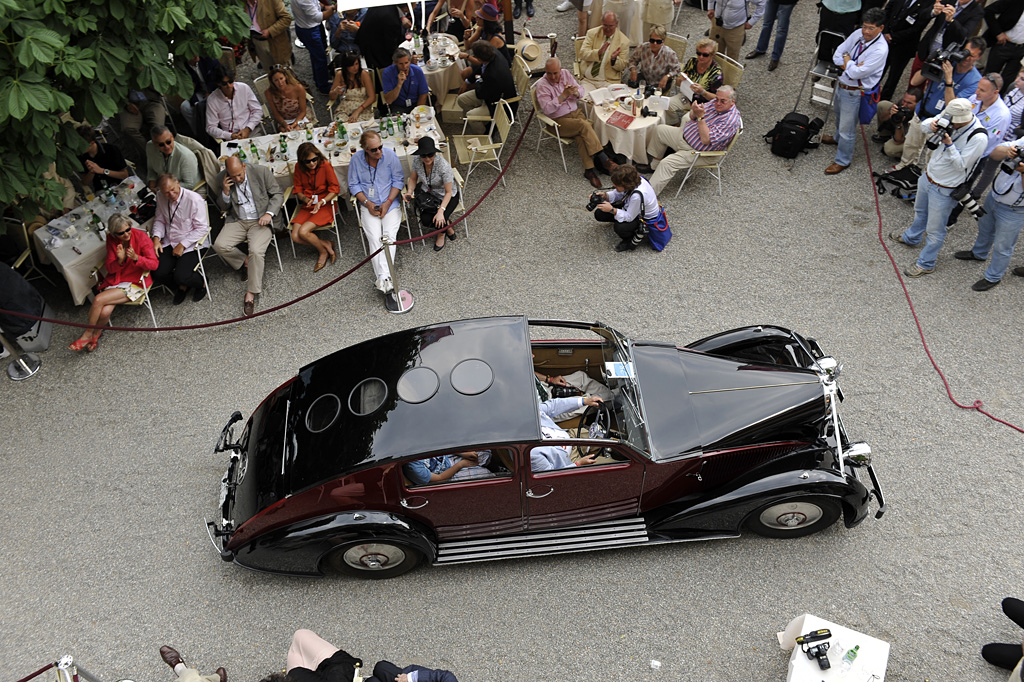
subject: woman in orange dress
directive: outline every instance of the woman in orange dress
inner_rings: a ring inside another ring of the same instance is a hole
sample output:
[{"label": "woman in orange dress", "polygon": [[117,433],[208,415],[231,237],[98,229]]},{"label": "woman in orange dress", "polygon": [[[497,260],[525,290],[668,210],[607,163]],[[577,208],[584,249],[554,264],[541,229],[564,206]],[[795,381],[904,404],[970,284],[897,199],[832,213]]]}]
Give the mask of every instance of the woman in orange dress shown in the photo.
[{"label": "woman in orange dress", "polygon": [[331,263],[335,263],[336,257],[333,242],[321,239],[313,232],[316,228],[333,224],[334,201],[340,193],[340,186],[333,168],[323,154],[313,143],[305,142],[300,145],[297,151],[298,162],[293,176],[294,184],[293,194],[301,206],[291,222],[291,239],[298,244],[308,244],[318,251],[318,259],[313,272],[321,270],[329,258]]}]

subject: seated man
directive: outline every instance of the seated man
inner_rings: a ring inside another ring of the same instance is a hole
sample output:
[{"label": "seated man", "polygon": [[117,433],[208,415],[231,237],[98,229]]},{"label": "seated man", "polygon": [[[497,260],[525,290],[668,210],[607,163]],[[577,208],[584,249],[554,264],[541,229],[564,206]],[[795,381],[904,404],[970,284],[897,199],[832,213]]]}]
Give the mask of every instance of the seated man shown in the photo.
[{"label": "seated man", "polygon": [[609,173],[619,165],[607,157],[591,123],[578,107],[578,102],[583,94],[579,85],[569,71],[561,68],[559,58],[553,57],[546,61],[544,77],[535,85],[537,102],[544,114],[558,123],[560,136],[567,138],[575,138],[585,176],[595,188],[601,188],[602,184],[594,168],[595,157]]},{"label": "seated man", "polygon": [[236,83],[234,74],[220,64],[214,74],[215,90],[207,97],[206,132],[216,140],[233,140],[249,138],[252,132],[262,121],[262,107],[253,90],[245,83]]},{"label": "seated man", "polygon": [[640,80],[644,80],[648,84],[654,86],[666,94],[672,82],[673,77],[680,73],[680,66],[678,57],[672,49],[663,44],[668,30],[662,25],[656,25],[651,28],[648,44],[643,44],[634,50],[628,61],[627,68],[624,74],[627,84],[635,88]]},{"label": "seated man", "polygon": [[[283,192],[271,170],[267,166],[253,165],[248,167],[235,155],[226,160],[225,169],[216,178],[213,185],[222,187],[221,191],[212,191],[219,209],[229,211],[231,219],[227,220],[214,244],[215,250],[233,270],[240,270],[242,281],[247,283],[247,291],[243,300],[243,311],[246,316],[253,315],[255,296],[261,293],[266,250],[272,241],[271,226],[283,203]],[[248,255],[242,253],[236,246],[244,241],[248,246]]]},{"label": "seated man", "polygon": [[155,190],[157,180],[161,175],[170,174],[175,176],[187,188],[192,189],[201,179],[198,160],[194,152],[183,145],[177,144],[175,137],[166,126],[157,126],[152,129],[152,140],[146,145],[147,171],[146,177],[149,188]]},{"label": "seated man", "polygon": [[463,480],[495,477],[494,473],[485,468],[491,458],[491,453],[488,449],[481,451],[468,451],[455,454],[444,455],[427,458],[408,463],[403,465],[403,473],[413,485],[425,485],[429,483],[438,483],[450,480]]},{"label": "seated man", "polygon": [[167,113],[164,107],[161,95],[150,88],[143,91],[129,91],[128,99],[119,115],[121,127],[127,146],[123,151],[129,155],[134,161],[143,161],[144,147],[146,143],[146,137],[152,127],[164,125]]},{"label": "seated man", "polygon": [[381,75],[382,80],[383,100],[389,107],[391,113],[410,113],[414,107],[428,104],[429,88],[425,75],[419,66],[411,63],[411,56],[409,51],[403,48],[399,48],[393,54],[392,65],[384,69]]},{"label": "seated man", "polygon": [[923,96],[923,92],[920,88],[910,87],[903,96],[898,104],[886,101],[879,102],[876,118],[877,124],[877,133],[872,136],[872,140],[883,143],[883,153],[892,158],[900,158],[909,128],[917,107]]},{"label": "seated man", "polygon": [[200,675],[197,669],[187,667],[177,650],[170,646],[165,645],[160,647],[161,658],[170,666],[176,675],[179,682],[227,682],[227,674],[224,667],[218,667],[214,675]]},{"label": "seated man", "polygon": [[[550,375],[534,370],[535,378],[538,393],[542,402],[548,401],[553,397],[567,397],[557,395],[560,389],[574,390],[585,396],[598,396],[605,402],[613,400],[614,396],[608,387],[591,377],[584,371],[580,370],[564,375]],[[553,421],[558,422],[565,421],[581,414],[586,410],[585,406],[581,406],[563,414],[554,416]]]},{"label": "seated man", "polygon": [[179,305],[184,299],[189,288],[195,288],[194,301],[199,302],[207,295],[202,275],[198,272],[200,239],[208,242],[209,227],[206,201],[195,192],[182,187],[175,175],[165,174],[157,180],[156,214],[152,231],[153,245],[159,260],[159,266],[152,274],[154,285],[159,284],[172,288],[177,286],[173,301],[173,305]]},{"label": "seated man", "polygon": [[[517,93],[515,82],[505,58],[499,54],[494,46],[487,42],[480,40],[473,44],[471,49],[473,56],[480,60],[482,67],[480,79],[476,82],[475,87],[459,95],[456,101],[463,111],[475,115],[493,114],[498,100],[515,98]],[[518,101],[510,104],[514,115],[518,108]]]},{"label": "seated man", "polygon": [[[585,397],[558,398],[539,403],[539,412],[542,437],[546,440],[568,440],[574,437],[559,427],[552,418],[585,406],[597,406],[603,403],[601,398],[594,396]],[[597,455],[593,454],[578,458],[575,462],[571,459],[572,447],[568,444],[534,447],[531,451],[531,470],[535,473],[540,472],[594,464]]]},{"label": "seated man", "polygon": [[618,27],[619,23],[614,12],[606,12],[602,18],[602,24],[588,31],[580,51],[580,74],[588,91],[597,88],[620,82],[628,61],[629,39]]},{"label": "seated man", "polygon": [[[690,166],[696,158],[695,152],[724,150],[742,126],[742,119],[735,103],[736,95],[732,86],[723,85],[717,90],[713,105],[693,104],[689,113],[689,119],[681,128],[662,124],[657,126],[656,133],[648,148],[648,152],[653,158],[651,165],[656,169],[650,181],[656,194],[660,194],[671,179],[681,170]],[[661,160],[668,147],[674,148],[677,152]]]},{"label": "seated man", "polygon": [[112,145],[99,141],[95,129],[88,125],[81,125],[75,130],[87,143],[86,152],[78,157],[82,164],[82,169],[79,173],[83,186],[99,191],[118,184],[130,174],[122,153]]}]

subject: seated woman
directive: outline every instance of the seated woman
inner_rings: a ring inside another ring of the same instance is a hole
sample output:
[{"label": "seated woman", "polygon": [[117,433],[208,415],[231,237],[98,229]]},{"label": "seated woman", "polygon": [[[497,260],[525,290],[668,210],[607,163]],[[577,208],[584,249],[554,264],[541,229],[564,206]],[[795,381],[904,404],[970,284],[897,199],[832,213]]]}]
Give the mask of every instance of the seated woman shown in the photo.
[{"label": "seated woman", "polygon": [[114,214],[108,222],[108,234],[106,240],[106,253],[105,266],[108,274],[98,285],[99,292],[95,297],[89,311],[88,323],[97,327],[85,330],[80,338],[70,344],[69,349],[76,352],[83,350],[94,351],[97,347],[103,324],[107,324],[116,305],[137,300],[145,294],[142,284],[143,275],[147,289],[152,283],[149,271],[156,269],[159,263],[154,248],[152,239],[142,230],[133,227],[134,223],[127,215]]},{"label": "seated woman", "polygon": [[682,68],[682,74],[674,79],[675,92],[672,96],[670,102],[670,111],[675,112],[690,111],[691,99],[683,97],[678,88],[683,82],[683,73],[694,85],[690,86],[695,100],[704,103],[712,100],[719,87],[724,84],[724,77],[721,68],[713,58],[718,49],[718,42],[704,37],[695,45],[696,54],[687,61]]},{"label": "seated woman", "polygon": [[334,112],[335,119],[350,123],[373,120],[373,107],[376,96],[372,79],[368,71],[363,69],[360,62],[359,53],[349,52],[339,55],[340,66],[336,73],[328,96],[337,101]]},{"label": "seated woman", "polygon": [[318,251],[318,259],[313,272],[321,270],[329,258],[331,263],[335,263],[336,257],[333,243],[329,240],[322,240],[314,233],[317,228],[332,224],[334,207],[328,205],[339,196],[340,187],[335,171],[321,151],[312,142],[303,142],[296,151],[298,161],[293,175],[294,187],[293,195],[302,206],[296,214],[291,223],[291,239],[297,244],[308,244]]},{"label": "seated woman", "polygon": [[663,44],[667,33],[666,27],[662,25],[656,25],[651,28],[648,44],[640,45],[630,56],[623,78],[632,87],[637,87],[638,81],[643,80],[648,84],[654,85],[663,92],[667,92],[674,76],[680,72],[680,66],[678,57],[672,49]]},{"label": "seated woman", "polygon": [[471,65],[462,70],[460,74],[463,80],[460,90],[460,94],[470,88],[475,76],[480,74],[482,65],[479,59],[468,52],[475,42],[483,40],[491,44],[506,60],[510,68],[513,62],[513,57],[504,40],[502,27],[498,22],[499,15],[496,6],[487,3],[475,12],[475,28],[465,30],[465,45],[467,52],[460,52],[459,58],[464,59]]},{"label": "seated woman", "polygon": [[[417,149],[411,165],[412,169],[406,184],[404,196],[406,202],[414,202],[422,227],[428,231],[440,230],[448,225],[451,216],[458,202],[457,197],[458,189],[454,181],[454,175],[451,167],[444,157],[438,154],[433,138],[424,137],[419,140]],[[454,241],[456,237],[455,229],[449,226],[447,230],[439,233],[435,241],[434,250],[439,251],[444,248],[447,237]]]},{"label": "seated woman", "polygon": [[[648,181],[639,174],[633,165],[621,165],[612,171],[611,176],[614,192],[596,192],[605,199],[596,208],[594,212],[595,218],[601,222],[612,222],[615,231],[622,241],[614,249],[619,252],[634,250],[646,238],[653,249],[661,252],[671,237],[664,211],[660,205],[654,190]],[[620,204],[621,208],[615,207],[616,203]]]},{"label": "seated woman", "polygon": [[356,36],[363,18],[367,12],[367,8],[349,9],[333,15],[327,21],[330,35],[330,45],[337,53],[352,52],[359,52]]},{"label": "seated woman", "polygon": [[403,472],[406,478],[414,485],[424,485],[432,483],[439,483],[451,480],[461,480],[496,477],[494,473],[485,468],[491,457],[491,452],[487,450],[480,451],[468,451],[455,454],[437,456],[414,461],[403,465]]},{"label": "seated woman", "polygon": [[276,66],[270,72],[270,84],[266,91],[266,102],[269,110],[276,123],[279,132],[286,132],[300,129],[308,123],[306,90],[290,71]]}]

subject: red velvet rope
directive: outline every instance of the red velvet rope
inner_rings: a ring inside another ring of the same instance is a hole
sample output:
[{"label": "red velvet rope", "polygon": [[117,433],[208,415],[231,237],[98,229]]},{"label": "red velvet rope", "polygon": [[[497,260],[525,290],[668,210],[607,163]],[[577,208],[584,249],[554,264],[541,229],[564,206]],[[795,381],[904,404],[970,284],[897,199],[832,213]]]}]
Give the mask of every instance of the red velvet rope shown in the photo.
[{"label": "red velvet rope", "polygon": [[55,667],[56,663],[50,663],[27,676],[20,679],[16,682],[26,682],[31,679],[41,674],[54,667]]}]

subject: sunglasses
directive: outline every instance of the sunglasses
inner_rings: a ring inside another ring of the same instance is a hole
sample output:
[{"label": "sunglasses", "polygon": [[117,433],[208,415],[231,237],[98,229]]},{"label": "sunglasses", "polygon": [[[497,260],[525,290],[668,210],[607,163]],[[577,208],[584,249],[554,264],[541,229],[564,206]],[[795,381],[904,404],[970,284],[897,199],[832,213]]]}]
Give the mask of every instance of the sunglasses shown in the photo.
[{"label": "sunglasses", "polygon": [[131,230],[131,228],[128,228],[124,230],[119,232],[112,232],[111,234],[116,237],[120,237],[124,235],[129,233]]},{"label": "sunglasses", "polygon": [[700,57],[710,57],[713,55],[710,53],[706,53],[698,51],[697,50],[696,55]]},{"label": "sunglasses", "polygon": [[664,40],[662,39],[650,38],[649,40],[650,44],[663,44]]},{"label": "sunglasses", "polygon": [[162,141],[156,142],[156,145],[160,147],[169,147],[173,145],[173,140],[169,140],[165,141]]},{"label": "sunglasses", "polygon": [[436,153],[431,153],[427,154],[420,154],[421,158],[427,159],[434,158]]},{"label": "sunglasses", "polygon": [[375,147],[367,147],[365,151],[368,152],[375,152],[379,151],[383,149],[383,146],[379,146]]},{"label": "sunglasses", "polygon": [[319,162],[319,157],[311,157],[304,160],[303,161],[304,164],[313,164]]},{"label": "sunglasses", "polygon": [[220,82],[217,87],[225,87],[233,84],[234,80],[227,80]]}]

